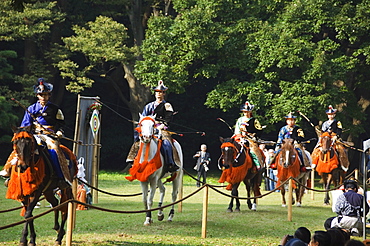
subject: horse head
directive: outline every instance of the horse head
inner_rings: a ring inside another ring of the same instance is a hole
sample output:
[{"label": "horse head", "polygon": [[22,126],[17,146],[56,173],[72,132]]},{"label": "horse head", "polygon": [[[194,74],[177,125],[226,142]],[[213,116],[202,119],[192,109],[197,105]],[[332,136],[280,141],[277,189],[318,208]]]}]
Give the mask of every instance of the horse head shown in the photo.
[{"label": "horse head", "polygon": [[32,128],[29,126],[30,127],[17,128],[13,128],[14,135],[12,140],[13,144],[13,148],[17,154],[18,164],[21,168],[21,170],[24,170],[31,165],[37,145],[36,141],[33,135],[30,130]]},{"label": "horse head", "polygon": [[145,143],[146,143],[150,142],[154,135],[155,125],[155,115],[153,116],[142,116],[140,113],[139,115],[140,117],[138,126],[136,129],[139,133],[140,140]]},{"label": "horse head", "polygon": [[330,151],[331,148],[333,144],[331,135],[327,132],[325,132],[321,135],[320,139],[320,143],[321,149],[323,153],[324,154],[325,154],[329,151]]},{"label": "horse head", "polygon": [[222,168],[219,169],[225,169],[229,168],[234,165],[238,162],[238,156],[239,150],[237,146],[240,145],[236,143],[234,139],[230,138],[224,138],[220,137],[221,145],[221,158],[219,159],[222,159],[221,166]]},{"label": "horse head", "polygon": [[297,152],[294,148],[293,141],[295,140],[288,138],[283,140],[279,156],[278,161],[284,168],[288,168],[294,162],[297,157]]}]

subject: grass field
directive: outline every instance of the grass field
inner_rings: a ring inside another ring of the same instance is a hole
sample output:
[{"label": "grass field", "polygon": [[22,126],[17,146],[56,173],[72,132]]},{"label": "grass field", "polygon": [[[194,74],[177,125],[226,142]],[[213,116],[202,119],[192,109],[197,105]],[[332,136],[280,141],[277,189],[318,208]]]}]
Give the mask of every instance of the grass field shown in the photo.
[{"label": "grass field", "polygon": [[[324,193],[316,192],[312,201],[310,193],[304,195],[302,207],[293,207],[293,217],[291,222],[287,220],[287,209],[281,206],[281,193],[275,192],[259,200],[257,211],[250,211],[246,204],[246,200],[242,200],[241,213],[226,213],[229,198],[209,189],[209,196],[207,232],[207,238],[201,238],[203,200],[204,189],[183,202],[182,213],[178,212],[176,207],[174,222],[156,221],[156,211],[153,215],[154,223],[150,226],[143,226],[146,214],[136,213],[127,214],[105,212],[94,209],[82,211],[77,211],[76,226],[73,232],[73,240],[72,244],[77,246],[94,245],[106,246],[111,245],[227,245],[246,245],[255,246],[278,245],[283,235],[292,234],[299,226],[306,226],[312,233],[316,230],[323,230],[323,224],[326,218],[334,216],[330,206],[323,206]],[[125,179],[125,174],[114,172],[106,172],[102,171],[99,175],[99,189],[119,194],[132,194],[142,192],[138,181],[130,182]],[[103,208],[122,211],[130,211],[143,210],[142,196],[128,197],[118,197],[99,193],[98,200],[94,205]],[[56,235],[52,229],[54,216],[50,213],[35,220],[37,235],[37,245],[53,245]],[[0,231],[0,245],[17,245],[19,241],[22,225]],[[22,220],[18,211],[0,213],[0,227]],[[0,211],[19,206],[17,201],[5,199],[6,186],[0,185]],[[196,190],[195,181],[188,176],[184,176],[184,197]],[[218,185],[219,172],[208,177],[208,183]],[[171,203],[171,184],[166,184],[167,192],[165,199],[165,204]],[[42,207],[34,210],[34,215],[47,210],[43,200]],[[246,192],[244,186],[240,187],[240,197],[246,197]],[[155,205],[157,205],[158,197],[158,191],[155,198]],[[169,207],[163,212],[168,215]],[[223,191],[229,194],[224,188],[217,188]]]}]

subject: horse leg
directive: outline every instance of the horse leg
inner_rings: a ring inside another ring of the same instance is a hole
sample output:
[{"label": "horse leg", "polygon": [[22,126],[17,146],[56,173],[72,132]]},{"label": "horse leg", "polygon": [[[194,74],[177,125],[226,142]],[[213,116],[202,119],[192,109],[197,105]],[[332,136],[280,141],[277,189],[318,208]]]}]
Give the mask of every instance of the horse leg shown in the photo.
[{"label": "horse leg", "polygon": [[[28,243],[27,239],[28,233],[28,226],[30,222],[28,221],[26,222],[25,222],[23,227],[20,241],[19,246],[27,246]],[[28,206],[25,206],[25,209],[28,210]],[[24,217],[26,220],[26,215]]]},{"label": "horse leg", "polygon": [[[251,183],[249,179],[247,182],[245,182],[247,192],[247,196],[248,198],[250,197],[251,187],[252,184]],[[249,209],[252,209],[252,203],[250,199],[248,199],[247,200],[247,204]]]},{"label": "horse leg", "polygon": [[[332,180],[332,178],[331,174],[327,174],[329,175],[324,180],[324,188],[325,190],[329,190],[330,189],[330,185]],[[330,205],[330,200],[329,191],[326,191],[325,193],[324,204],[326,205]]]},{"label": "horse leg", "polygon": [[[172,182],[172,203],[173,203],[177,201],[178,192],[181,185],[182,180],[183,172],[181,169],[177,176]],[[169,214],[168,221],[171,222],[173,220],[175,209],[174,210],[175,205],[173,204],[171,207],[170,213]]]},{"label": "horse leg", "polygon": [[280,187],[282,199],[282,207],[286,207],[286,203],[285,194],[286,193],[284,185]]},{"label": "horse leg", "polygon": [[[59,229],[56,241],[56,245],[62,245],[62,240],[66,232],[64,228],[68,217],[68,206],[65,206],[60,209],[62,215],[61,216],[61,222],[60,229]],[[62,203],[68,200],[69,199],[73,198],[72,189],[69,188],[61,191],[61,196],[60,203]]]},{"label": "horse leg", "polygon": [[[158,187],[160,194],[160,196],[158,206],[160,208],[162,207],[163,202],[165,194],[165,188],[161,180],[159,180],[158,183]],[[160,209],[159,208],[157,216],[159,221],[162,221],[164,218],[163,209]]]},{"label": "horse leg", "polygon": [[[240,183],[236,183],[238,184],[235,184],[235,189],[233,185],[233,188],[232,195],[236,197],[238,197],[238,188]],[[235,198],[236,205],[235,210],[235,212],[240,212],[240,200],[237,198]]]},{"label": "horse leg", "polygon": [[[142,200],[143,198],[144,209],[146,210],[150,209],[148,207],[149,194],[148,182],[141,182],[142,192]],[[144,223],[144,225],[150,225],[152,222],[151,216],[151,212],[147,211],[149,212],[146,212],[146,219]],[[151,190],[150,192],[152,192]]]},{"label": "horse leg", "polygon": [[[53,190],[49,189],[44,192],[44,195],[46,199],[51,205],[52,207],[56,207],[59,203],[58,199],[55,196]],[[60,228],[59,221],[59,212],[58,210],[54,210],[54,224],[53,229],[58,232]]]},{"label": "horse leg", "polygon": [[[25,223],[24,228],[22,232],[22,237],[20,242],[20,246],[27,245],[28,228],[29,228],[30,236],[30,240],[28,244],[28,246],[35,246],[36,244],[36,234],[34,226],[34,222],[33,220],[29,220],[29,221]],[[41,192],[40,191],[36,191],[33,197],[28,198],[28,205],[26,205],[26,211],[24,216],[25,220],[33,216],[32,212],[38,201],[41,194]]]}]

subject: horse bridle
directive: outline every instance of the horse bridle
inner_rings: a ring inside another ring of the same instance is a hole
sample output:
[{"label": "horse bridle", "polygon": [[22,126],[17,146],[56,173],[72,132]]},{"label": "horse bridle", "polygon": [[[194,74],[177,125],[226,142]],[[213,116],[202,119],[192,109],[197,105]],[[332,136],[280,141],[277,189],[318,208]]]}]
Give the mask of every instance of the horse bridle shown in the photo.
[{"label": "horse bridle", "polygon": [[[24,139],[30,139],[31,141],[31,159],[31,163],[33,163],[35,159],[36,142],[33,136],[28,132],[23,130],[13,136],[12,140],[13,144],[13,148],[17,155],[18,158],[17,144],[16,146],[15,141],[19,140],[23,138]],[[22,169],[19,164],[18,163],[18,168]],[[22,161],[25,163],[23,159]]]},{"label": "horse bridle", "polygon": [[[244,151],[244,144],[241,144],[241,146],[240,151],[234,144],[230,142],[224,142],[226,143],[222,143],[221,147],[221,151],[222,149],[231,148],[233,151],[233,156],[234,162],[238,162],[238,159],[243,151]],[[218,161],[218,166],[220,170],[223,168],[220,168],[220,162],[223,158],[223,151]]]}]

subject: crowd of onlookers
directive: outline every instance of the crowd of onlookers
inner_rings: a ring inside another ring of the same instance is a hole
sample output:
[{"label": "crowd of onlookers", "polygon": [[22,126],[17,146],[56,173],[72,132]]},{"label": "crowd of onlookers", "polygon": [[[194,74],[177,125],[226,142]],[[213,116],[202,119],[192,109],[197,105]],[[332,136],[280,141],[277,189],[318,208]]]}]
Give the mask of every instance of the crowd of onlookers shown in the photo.
[{"label": "crowd of onlookers", "polygon": [[316,231],[312,234],[306,227],[299,227],[294,233],[293,235],[285,235],[280,242],[280,246],[362,246],[366,246],[370,245],[370,240],[361,241],[350,238],[350,233],[346,230],[338,228],[331,228],[325,231]]}]

